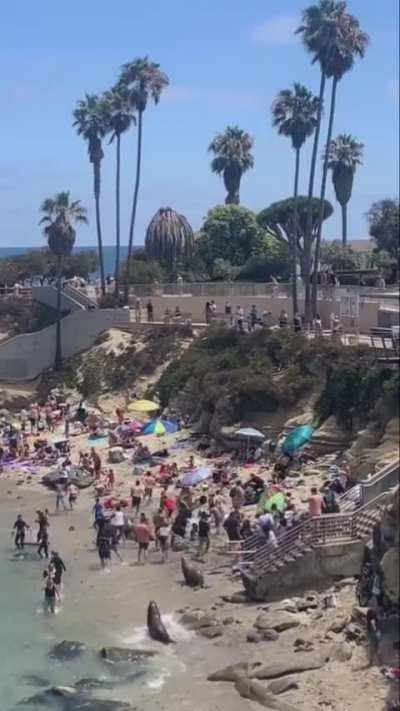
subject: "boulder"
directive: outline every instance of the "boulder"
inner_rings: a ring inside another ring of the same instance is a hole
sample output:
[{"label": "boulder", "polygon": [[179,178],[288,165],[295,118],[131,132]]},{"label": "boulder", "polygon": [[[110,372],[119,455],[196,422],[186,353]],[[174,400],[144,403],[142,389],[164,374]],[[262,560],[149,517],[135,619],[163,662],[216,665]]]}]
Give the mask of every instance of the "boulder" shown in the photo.
[{"label": "boulder", "polygon": [[73,686],[81,692],[89,692],[94,689],[100,689],[98,688],[106,689],[110,689],[114,688],[115,684],[113,682],[101,679],[95,678],[82,678],[75,683]]},{"label": "boulder", "polygon": [[222,636],[224,632],[224,628],[222,626],[218,625],[214,625],[214,626],[207,627],[203,627],[199,630],[199,634],[208,639],[214,639],[214,638]]},{"label": "boulder", "polygon": [[195,631],[201,630],[203,628],[208,628],[219,625],[219,621],[218,617],[214,614],[205,613],[201,611],[197,611],[199,612],[186,613],[180,618],[179,622],[190,630]]},{"label": "boulder", "polygon": [[350,660],[353,654],[353,650],[351,645],[347,643],[338,643],[333,645],[330,651],[329,657],[331,661],[346,662]]},{"label": "boulder", "polygon": [[277,695],[281,694],[289,690],[298,688],[298,684],[296,676],[288,676],[282,678],[273,680],[268,686],[267,689],[271,694]]},{"label": "boulder", "polygon": [[325,661],[318,655],[289,653],[284,660],[273,661],[267,664],[262,665],[249,672],[250,678],[263,679],[272,679],[282,677],[290,674],[323,668]]},{"label": "boulder", "polygon": [[348,621],[347,617],[339,616],[335,618],[334,618],[332,622],[330,624],[327,629],[327,631],[331,631],[337,634],[342,632],[346,626],[346,625]]},{"label": "boulder", "polygon": [[363,630],[357,625],[353,623],[348,623],[345,629],[345,635],[347,640],[352,641],[362,641],[365,637]]},{"label": "boulder", "polygon": [[82,654],[85,650],[85,645],[78,641],[69,641],[65,640],[55,645],[49,653],[49,658],[59,661],[68,661],[76,658]]},{"label": "boulder", "polygon": [[275,641],[279,639],[279,634],[276,630],[268,628],[260,630],[260,632],[261,636],[264,641]]},{"label": "boulder", "polygon": [[298,611],[306,611],[309,609],[317,609],[319,605],[319,597],[315,594],[309,594],[304,598],[297,601],[297,607]]},{"label": "boulder", "polygon": [[242,604],[248,602],[249,602],[249,600],[245,592],[240,592],[238,593],[234,593],[231,595],[225,595],[221,596],[221,599],[225,602],[231,603],[234,604]]},{"label": "boulder", "polygon": [[211,674],[207,677],[208,681],[223,682],[235,682],[239,675],[247,675],[253,667],[247,662],[241,662],[236,664],[228,666]]},{"label": "boulder", "polygon": [[278,608],[276,609],[292,613],[297,613],[298,609],[297,600],[293,599],[286,599],[282,601],[281,601]]},{"label": "boulder", "polygon": [[101,657],[111,663],[128,662],[136,663],[137,662],[146,662],[158,653],[154,651],[114,647],[103,647],[100,652]]},{"label": "boulder", "polygon": [[229,616],[222,620],[222,624],[225,626],[227,626],[232,624],[236,621],[235,620],[233,617]]},{"label": "boulder", "polygon": [[246,637],[246,641],[249,643],[259,643],[261,640],[261,636],[258,634],[253,632],[249,632]]},{"label": "boulder", "polygon": [[241,697],[254,701],[268,709],[273,709],[277,711],[298,711],[298,707],[279,700],[259,682],[240,676],[235,683],[235,687]]},{"label": "boulder", "polygon": [[288,612],[282,611],[278,611],[276,612],[262,613],[258,616],[254,625],[255,628],[260,630],[267,629],[271,629],[280,632],[299,626],[301,624],[301,620],[298,616]]},{"label": "boulder", "polygon": [[114,447],[113,447],[109,449],[108,459],[109,463],[115,464],[120,463],[125,461],[125,457],[123,448],[118,446]]}]

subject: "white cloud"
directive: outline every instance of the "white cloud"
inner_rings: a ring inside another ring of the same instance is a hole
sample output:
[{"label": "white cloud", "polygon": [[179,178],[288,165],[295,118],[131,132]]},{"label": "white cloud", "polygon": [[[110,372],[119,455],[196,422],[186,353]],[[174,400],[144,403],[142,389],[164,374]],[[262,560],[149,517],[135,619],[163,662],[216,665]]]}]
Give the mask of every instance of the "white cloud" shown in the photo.
[{"label": "white cloud", "polygon": [[299,19],[297,15],[285,13],[287,14],[279,14],[269,18],[263,23],[254,27],[251,32],[252,41],[258,44],[275,45],[286,45],[294,43],[296,39],[294,34],[295,30],[299,24]]}]

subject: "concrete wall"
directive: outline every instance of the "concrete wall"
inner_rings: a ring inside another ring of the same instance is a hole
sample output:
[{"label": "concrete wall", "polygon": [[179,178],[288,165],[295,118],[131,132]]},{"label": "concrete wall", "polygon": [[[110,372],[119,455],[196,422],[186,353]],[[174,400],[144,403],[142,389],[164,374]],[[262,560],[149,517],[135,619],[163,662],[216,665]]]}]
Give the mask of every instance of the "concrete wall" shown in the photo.
[{"label": "concrete wall", "polygon": [[[35,333],[19,335],[0,345],[0,380],[30,380],[35,378],[43,371],[53,365],[55,353],[56,324]],[[64,318],[61,323],[62,352],[64,358],[68,358],[92,346],[99,334],[118,323],[129,322],[129,312],[124,309],[87,311],[80,310]]]},{"label": "concrete wall", "polygon": [[[55,309],[57,308],[57,288],[50,286],[45,286],[41,287],[32,287],[32,299]],[[61,295],[61,309],[65,312],[73,312],[78,310],[82,310],[82,306],[79,303],[63,293]]]},{"label": "concrete wall", "polygon": [[[207,299],[203,297],[185,296],[161,296],[152,298],[154,309],[154,320],[162,320],[167,306],[173,311],[178,304],[182,313],[191,312],[193,322],[203,322],[205,318],[205,306]],[[237,305],[241,305],[247,315],[254,303],[260,315],[264,310],[271,312],[276,321],[282,309],[286,310],[290,318],[292,317],[291,299],[286,297],[256,296],[258,297],[242,296],[230,298],[234,314]],[[363,333],[369,333],[370,328],[378,326],[378,314],[379,304],[371,302],[360,302],[359,330]],[[332,312],[340,315],[340,302],[321,300],[317,305],[325,328],[329,328],[329,317]],[[217,313],[223,313],[226,299],[222,297],[216,297]],[[350,319],[345,319],[343,325],[346,330],[353,331],[354,325]],[[299,308],[302,313],[304,310],[304,304],[300,301]],[[147,299],[143,297],[141,305],[145,306]]]},{"label": "concrete wall", "polygon": [[276,573],[267,574],[261,578],[256,580],[244,575],[243,582],[247,593],[251,599],[259,601],[270,600],[281,596],[289,591],[300,590],[322,582],[328,587],[331,581],[339,577],[350,577],[360,573],[365,544],[361,541],[353,541],[339,544],[334,543],[316,548],[301,558],[287,565]]}]

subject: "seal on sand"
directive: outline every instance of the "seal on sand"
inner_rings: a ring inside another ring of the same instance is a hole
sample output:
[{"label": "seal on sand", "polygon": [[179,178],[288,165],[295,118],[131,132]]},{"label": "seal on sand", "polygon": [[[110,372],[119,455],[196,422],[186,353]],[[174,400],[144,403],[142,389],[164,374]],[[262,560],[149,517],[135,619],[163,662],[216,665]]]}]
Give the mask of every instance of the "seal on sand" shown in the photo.
[{"label": "seal on sand", "polygon": [[159,609],[157,605],[153,600],[149,604],[147,614],[147,625],[150,637],[155,640],[160,642],[164,644],[168,644],[173,643],[162,621]]},{"label": "seal on sand", "polygon": [[189,564],[186,558],[182,556],[181,562],[181,566],[185,581],[188,586],[193,587],[204,587],[204,578],[203,574],[200,570]]}]

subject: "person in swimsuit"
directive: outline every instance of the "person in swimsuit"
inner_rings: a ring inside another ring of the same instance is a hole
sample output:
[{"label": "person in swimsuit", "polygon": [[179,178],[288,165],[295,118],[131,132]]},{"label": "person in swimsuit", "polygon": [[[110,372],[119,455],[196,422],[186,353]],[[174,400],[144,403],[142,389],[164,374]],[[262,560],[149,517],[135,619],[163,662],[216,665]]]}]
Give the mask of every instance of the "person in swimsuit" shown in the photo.
[{"label": "person in swimsuit", "polygon": [[111,550],[111,541],[112,537],[109,524],[104,519],[99,526],[97,538],[97,544],[98,552],[101,564],[103,570],[110,568]]},{"label": "person in swimsuit", "polygon": [[41,530],[40,537],[38,541],[39,545],[38,546],[38,554],[41,559],[44,553],[45,558],[48,559],[49,557],[49,540],[48,527],[44,526]]},{"label": "person in swimsuit", "polygon": [[61,584],[63,572],[66,572],[66,567],[64,562],[56,551],[52,551],[51,564],[54,570],[54,581],[57,587]]}]

